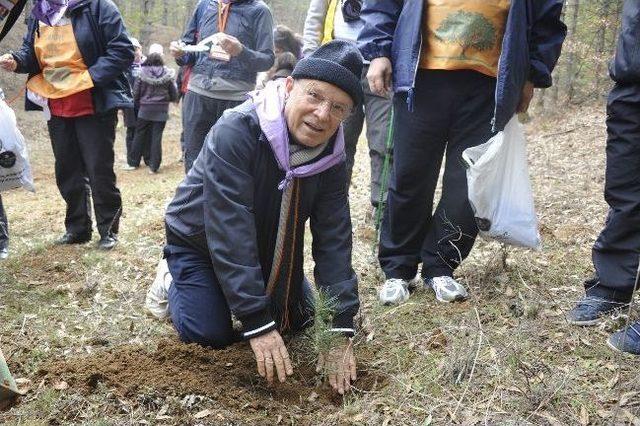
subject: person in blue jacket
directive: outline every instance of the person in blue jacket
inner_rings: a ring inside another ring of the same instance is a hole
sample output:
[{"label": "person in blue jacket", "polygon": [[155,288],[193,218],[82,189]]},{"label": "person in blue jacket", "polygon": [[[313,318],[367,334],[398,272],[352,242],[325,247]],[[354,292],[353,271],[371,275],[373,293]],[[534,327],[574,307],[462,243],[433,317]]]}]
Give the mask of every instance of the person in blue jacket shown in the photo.
[{"label": "person in blue jacket", "polygon": [[114,144],[118,109],[133,107],[130,87],[125,75],[134,59],[134,48],[127,34],[120,12],[111,0],[65,0],[59,1],[37,0],[34,5],[22,46],[17,52],[0,56],[0,67],[6,70],[28,74],[26,105],[27,110],[44,109],[49,112],[48,128],[53,148],[57,186],[66,203],[65,233],[55,244],[78,244],[90,241],[92,235],[91,198],[94,206],[99,237],[98,248],[108,250],[116,245],[122,206],[120,191],[117,187],[114,169]]},{"label": "person in blue jacket", "polygon": [[[596,273],[595,277],[585,281],[585,295],[567,315],[568,322],[575,325],[590,326],[599,324],[606,315],[623,308],[627,308],[640,281],[639,261],[640,257],[640,49],[640,4],[635,0],[626,0],[623,7],[621,28],[615,57],[610,66],[609,73],[615,84],[609,95],[607,107],[607,131],[605,197],[609,209],[605,225],[593,246],[592,258]],[[611,348],[640,356],[640,321],[635,321],[623,330],[610,336],[607,343]]]},{"label": "person in blue jacket", "polygon": [[188,172],[201,149],[206,135],[225,110],[237,106],[246,100],[247,93],[255,89],[257,72],[266,71],[274,64],[273,20],[269,8],[263,1],[253,0],[200,0],[181,40],[184,44],[193,45],[214,35],[216,40],[211,42],[217,55],[213,55],[208,52],[186,52],[181,49],[179,44],[173,43],[170,49],[179,66],[191,65],[192,69],[187,92],[183,99],[184,159],[185,172]]},{"label": "person in blue jacket", "polygon": [[[478,231],[468,199],[465,169],[461,161],[461,154],[466,148],[484,143],[505,126],[515,113],[527,111],[535,87],[548,87],[552,84],[551,73],[558,59],[566,33],[566,26],[560,21],[563,0],[469,0],[453,3],[440,0],[365,0],[361,14],[364,24],[358,40],[363,57],[371,62],[367,77],[373,93],[394,92],[394,161],[389,188],[388,203],[383,219],[379,249],[379,260],[387,279],[379,292],[380,302],[388,304],[399,303],[409,298],[409,287],[421,262],[423,284],[433,289],[438,300],[447,302],[467,298],[466,289],[453,278],[454,271],[470,252]],[[441,200],[433,213],[434,193],[443,157],[446,159]]]}]

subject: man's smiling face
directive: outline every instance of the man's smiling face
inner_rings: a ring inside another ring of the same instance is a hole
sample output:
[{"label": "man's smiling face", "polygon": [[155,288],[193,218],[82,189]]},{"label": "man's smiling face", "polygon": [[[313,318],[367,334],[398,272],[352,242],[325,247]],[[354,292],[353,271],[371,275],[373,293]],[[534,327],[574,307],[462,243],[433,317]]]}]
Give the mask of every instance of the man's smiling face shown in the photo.
[{"label": "man's smiling face", "polygon": [[289,131],[297,142],[304,146],[313,147],[320,145],[326,142],[334,135],[340,124],[351,112],[353,105],[351,97],[344,91],[332,84],[317,80],[310,80],[304,79],[298,80],[288,77],[286,81],[286,87],[288,95],[288,100],[285,107],[285,114]]}]

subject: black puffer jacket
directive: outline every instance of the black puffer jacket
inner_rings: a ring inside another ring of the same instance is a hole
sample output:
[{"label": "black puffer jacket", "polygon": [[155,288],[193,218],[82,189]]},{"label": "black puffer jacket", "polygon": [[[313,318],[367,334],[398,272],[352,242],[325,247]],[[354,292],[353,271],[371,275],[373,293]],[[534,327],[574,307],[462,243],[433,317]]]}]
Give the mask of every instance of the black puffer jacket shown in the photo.
[{"label": "black puffer jacket", "polygon": [[623,7],[621,33],[620,33],[615,57],[610,66],[610,75],[613,80],[619,83],[626,84],[640,83],[640,2],[637,0],[626,0]]}]

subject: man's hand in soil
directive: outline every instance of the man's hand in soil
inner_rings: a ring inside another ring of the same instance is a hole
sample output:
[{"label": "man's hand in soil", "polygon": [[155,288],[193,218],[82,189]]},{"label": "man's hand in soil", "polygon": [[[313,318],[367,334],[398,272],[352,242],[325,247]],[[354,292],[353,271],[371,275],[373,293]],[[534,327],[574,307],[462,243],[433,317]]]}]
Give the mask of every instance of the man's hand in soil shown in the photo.
[{"label": "man's hand in soil", "polygon": [[232,57],[238,56],[242,52],[243,48],[242,44],[236,37],[223,33],[218,33],[218,42],[220,47],[228,54]]},{"label": "man's hand in soil", "polygon": [[15,71],[17,67],[17,63],[11,54],[6,54],[1,56],[0,57],[0,68],[1,68],[6,71],[11,71],[11,72]]},{"label": "man's hand in soil", "polygon": [[285,382],[286,376],[293,374],[293,369],[288,352],[280,335],[276,330],[249,340],[256,359],[258,372],[262,377],[266,377],[267,381],[272,385],[274,377],[274,366],[280,382]]},{"label": "man's hand in soil", "polygon": [[356,368],[356,362],[353,350],[351,338],[341,344],[336,346],[324,354],[320,354],[317,370],[320,373],[323,369],[328,377],[330,384],[335,391],[342,395],[351,388],[351,383],[357,379]]}]

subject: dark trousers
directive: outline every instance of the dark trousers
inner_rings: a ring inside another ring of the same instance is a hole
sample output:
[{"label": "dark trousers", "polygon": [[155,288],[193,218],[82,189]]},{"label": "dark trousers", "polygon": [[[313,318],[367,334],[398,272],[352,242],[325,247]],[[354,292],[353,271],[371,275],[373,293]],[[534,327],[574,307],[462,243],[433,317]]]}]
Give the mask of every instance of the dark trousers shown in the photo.
[{"label": "dark trousers", "polygon": [[232,101],[209,98],[190,91],[188,91],[183,100],[183,112],[182,116],[184,136],[184,159],[185,173],[189,171],[202,148],[206,136],[213,126],[222,115],[225,110],[240,105],[243,101]]},{"label": "dark trousers", "polygon": [[[216,276],[210,258],[193,249],[172,245],[167,245],[164,251],[173,280],[169,290],[169,308],[172,321],[182,341],[189,343],[195,343],[216,348],[223,348],[242,339],[241,335],[233,329],[231,313],[220,284]],[[300,309],[292,311],[291,329],[295,331],[302,329],[311,323],[313,315],[312,301],[313,297],[309,282],[304,283],[305,294]]]},{"label": "dark trousers", "polygon": [[90,199],[92,196],[98,230],[101,236],[118,233],[119,221],[122,209],[121,195],[116,185],[116,177],[113,169],[115,132],[117,121],[116,110],[104,114],[73,118],[52,117],[48,125],[55,161],[56,184],[67,205],[65,222],[66,232],[78,235],[90,235],[92,230]]},{"label": "dark trousers", "polygon": [[0,249],[6,248],[8,243],[9,237],[8,220],[3,205],[2,201],[2,197],[0,195]]},{"label": "dark trousers", "polygon": [[[490,124],[494,111],[495,79],[470,71],[420,71],[417,75],[412,112],[408,110],[406,93],[394,96],[394,161],[390,181],[387,205],[383,219],[379,252],[379,260],[387,278],[413,279],[417,271],[418,263],[423,262],[422,275],[426,278],[452,274],[455,269],[470,252],[478,231],[468,197],[466,174],[461,158],[464,149],[484,143],[494,135]],[[443,158],[446,157],[441,200],[433,213],[434,194]]]},{"label": "dark trousers", "polygon": [[605,199],[609,207],[605,225],[593,247],[592,256],[598,279],[595,288],[587,288],[588,294],[621,301],[629,301],[633,291],[640,258],[640,85],[624,85],[616,84],[610,93],[607,108],[607,130]]},{"label": "dark trousers", "polygon": [[135,126],[133,127],[127,127],[126,134],[126,148],[127,164],[130,165],[134,165],[134,161],[132,156],[133,150],[133,145],[135,137],[135,130],[136,130]]},{"label": "dark trousers", "polygon": [[130,165],[135,167],[139,166],[141,158],[144,157],[145,164],[147,164],[152,171],[157,171],[161,165],[162,157],[162,139],[163,133],[166,123],[165,121],[151,121],[139,118],[138,117],[136,126]]},{"label": "dark trousers", "polygon": [[344,123],[345,146],[348,184],[350,184],[358,141],[366,120],[366,136],[368,144],[370,161],[370,193],[371,205],[378,206],[382,189],[382,173],[386,151],[386,145],[390,110],[392,105],[391,99],[378,96],[371,91],[366,76],[369,66],[365,66],[362,73],[361,84],[365,95],[363,104],[357,106],[352,114]]}]

